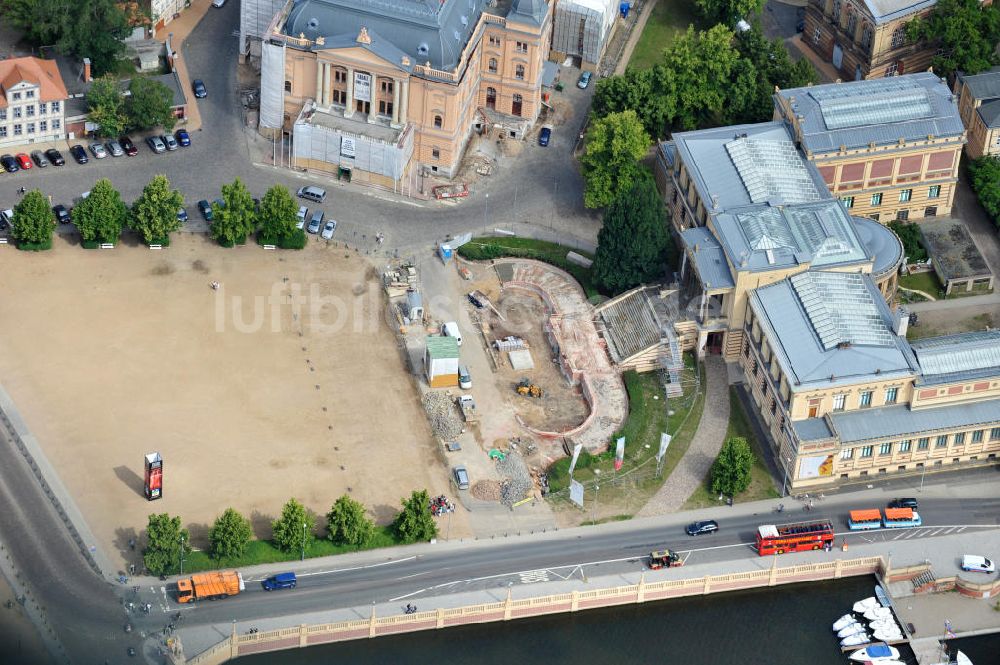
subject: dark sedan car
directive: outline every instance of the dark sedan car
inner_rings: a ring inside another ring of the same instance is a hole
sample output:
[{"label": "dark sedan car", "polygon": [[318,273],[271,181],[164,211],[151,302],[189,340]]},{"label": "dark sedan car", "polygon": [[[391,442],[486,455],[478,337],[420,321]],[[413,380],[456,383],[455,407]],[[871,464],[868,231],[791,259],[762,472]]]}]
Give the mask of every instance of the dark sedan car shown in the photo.
[{"label": "dark sedan car", "polygon": [[61,166],[65,164],[65,161],[60,151],[54,148],[51,148],[45,151],[45,155],[54,166]]},{"label": "dark sedan car", "polygon": [[196,98],[203,98],[207,97],[207,90],[205,86],[203,81],[199,79],[192,80],[192,87]]},{"label": "dark sedan car", "polygon": [[11,173],[18,171],[19,169],[17,162],[13,156],[9,154],[4,155],[0,156],[0,165],[2,165],[3,169]]},{"label": "dark sedan car", "polygon": [[212,207],[210,203],[206,200],[200,200],[197,205],[199,210],[206,221],[212,221],[213,217]]},{"label": "dark sedan car", "polygon": [[713,533],[717,532],[719,527],[717,522],[713,520],[704,520],[702,521],[698,521],[688,525],[686,528],[686,533],[691,536]]},{"label": "dark sedan car", "polygon": [[137,155],[138,151],[136,146],[128,136],[123,136],[119,138],[119,144],[124,151],[126,155],[131,157]]},{"label": "dark sedan car", "polygon": [[89,162],[89,159],[86,151],[82,145],[77,144],[71,147],[70,150],[72,156],[78,164],[85,164]]},{"label": "dark sedan car", "polygon": [[61,224],[69,223],[71,219],[69,211],[65,205],[60,204],[55,206],[52,209],[57,221]]}]

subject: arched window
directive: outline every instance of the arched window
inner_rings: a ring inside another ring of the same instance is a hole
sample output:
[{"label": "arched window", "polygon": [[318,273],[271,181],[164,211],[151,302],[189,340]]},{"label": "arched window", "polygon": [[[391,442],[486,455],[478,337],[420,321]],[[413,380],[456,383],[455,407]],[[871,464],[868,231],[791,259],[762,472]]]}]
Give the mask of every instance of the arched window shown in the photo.
[{"label": "arched window", "polygon": [[442,116],[438,115],[435,115],[433,120],[435,129],[436,128],[442,128],[443,124],[443,120]]},{"label": "arched window", "polygon": [[871,45],[873,33],[871,24],[866,22],[863,27],[862,32],[861,41],[861,45],[866,48]]},{"label": "arched window", "polygon": [[832,17],[835,23],[839,24],[841,16],[841,0],[834,0],[832,10]]},{"label": "arched window", "polygon": [[904,45],[906,41],[906,26],[903,25],[896,28],[893,33],[891,39],[891,48],[898,48]]},{"label": "arched window", "polygon": [[490,58],[488,64],[488,71],[495,74],[498,70],[498,62],[496,58]]},{"label": "arched window", "polygon": [[517,64],[515,68],[515,78],[521,80],[525,79],[525,67],[521,64]]},{"label": "arched window", "polygon": [[857,12],[853,11],[849,6],[848,11],[847,28],[847,32],[851,35],[852,39],[854,38],[857,26]]},{"label": "arched window", "polygon": [[495,88],[488,87],[486,91],[486,106],[491,109],[495,109],[496,107],[497,92]]}]

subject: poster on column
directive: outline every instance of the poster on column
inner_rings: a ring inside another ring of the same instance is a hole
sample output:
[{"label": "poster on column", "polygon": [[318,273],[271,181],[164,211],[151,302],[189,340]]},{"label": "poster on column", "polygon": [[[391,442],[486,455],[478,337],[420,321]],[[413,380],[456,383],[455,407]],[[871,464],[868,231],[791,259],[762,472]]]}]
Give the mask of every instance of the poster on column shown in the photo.
[{"label": "poster on column", "polygon": [[355,72],[354,77],[354,83],[353,98],[358,101],[371,102],[371,75],[366,73],[359,72]]}]

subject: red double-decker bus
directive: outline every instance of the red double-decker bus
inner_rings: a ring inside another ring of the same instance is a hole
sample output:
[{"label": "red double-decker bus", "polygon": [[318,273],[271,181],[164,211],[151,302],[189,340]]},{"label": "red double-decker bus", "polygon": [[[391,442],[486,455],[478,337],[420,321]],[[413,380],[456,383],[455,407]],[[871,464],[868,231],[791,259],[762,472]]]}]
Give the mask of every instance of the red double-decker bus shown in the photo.
[{"label": "red double-decker bus", "polygon": [[813,550],[821,549],[828,544],[832,547],[835,537],[832,523],[828,520],[815,520],[811,521],[779,525],[763,525],[758,528],[756,539],[757,550],[760,556],[789,552]]}]

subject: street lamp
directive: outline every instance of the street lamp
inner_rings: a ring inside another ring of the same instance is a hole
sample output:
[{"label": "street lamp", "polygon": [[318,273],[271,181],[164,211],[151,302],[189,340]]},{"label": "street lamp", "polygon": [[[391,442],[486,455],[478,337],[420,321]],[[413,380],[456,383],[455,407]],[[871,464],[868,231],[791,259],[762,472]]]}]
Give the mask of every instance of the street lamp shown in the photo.
[{"label": "street lamp", "polygon": [[488,201],[489,195],[487,192],[485,195],[484,218],[484,234],[488,233],[487,232],[487,225],[488,205]]},{"label": "street lamp", "polygon": [[183,552],[184,536],[182,532],[179,537],[179,546],[180,568],[180,575],[183,576],[184,550]]},{"label": "street lamp", "polygon": [[791,458],[786,456],[785,461],[784,470],[783,487],[782,496],[784,497],[788,497],[787,484],[788,467],[791,463]]},{"label": "street lamp", "polygon": [[303,521],[303,534],[302,541],[301,560],[304,561],[304,552],[306,540],[306,535],[307,523]]}]

